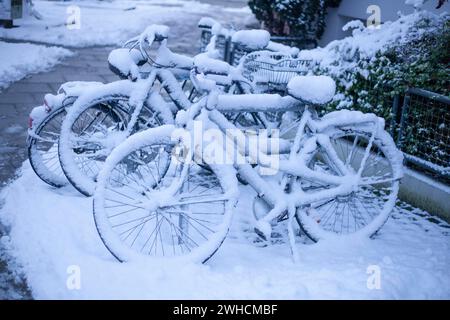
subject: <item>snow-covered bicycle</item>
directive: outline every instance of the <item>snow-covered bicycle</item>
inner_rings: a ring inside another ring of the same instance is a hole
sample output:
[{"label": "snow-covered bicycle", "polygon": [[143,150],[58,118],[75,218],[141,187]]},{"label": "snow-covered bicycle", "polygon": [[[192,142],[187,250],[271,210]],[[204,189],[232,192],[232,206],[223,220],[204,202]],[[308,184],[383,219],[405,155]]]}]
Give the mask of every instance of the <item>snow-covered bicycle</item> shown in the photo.
[{"label": "snow-covered bicycle", "polygon": [[[47,94],[44,99],[44,105],[33,108],[29,118],[29,126],[27,140],[29,160],[34,171],[41,180],[55,187],[60,187],[66,185],[68,181],[61,167],[58,152],[58,143],[62,124],[67,112],[81,95],[90,91],[103,88],[104,84],[97,82],[74,81],[62,84],[56,95],[51,94]],[[132,50],[136,42],[135,40],[126,43],[122,49],[113,50],[109,56],[131,59],[135,68],[132,75],[130,70],[126,71],[122,69],[123,65],[116,65],[117,61],[109,61],[111,70],[121,78],[126,79],[134,77],[137,73],[144,76],[148,73],[146,67],[147,59],[137,50]],[[124,119],[128,118],[127,111],[123,108],[125,97],[115,96],[108,100],[107,98],[102,99],[91,105],[91,109],[95,109],[99,113],[107,113],[106,121],[120,122]],[[152,114],[154,111],[146,105],[142,108],[149,111],[145,115]],[[176,80],[182,82],[182,89],[185,85],[187,80],[179,79]],[[189,68],[187,68],[183,78],[187,78]],[[157,125],[163,123],[157,116]],[[181,103],[185,102],[185,107],[188,103],[182,100]]]},{"label": "snow-covered bicycle", "polygon": [[[44,98],[44,105],[33,108],[29,116],[28,123],[28,132],[27,141],[29,161],[33,170],[40,179],[50,185],[56,187],[61,187],[69,183],[60,165],[58,153],[58,143],[62,124],[67,112],[79,97],[88,90],[92,90],[96,87],[101,87],[104,83],[87,81],[71,81],[61,85],[56,94],[46,94]],[[136,46],[138,39],[134,38],[124,44],[123,48],[113,50],[111,59],[109,62],[110,69],[122,79],[135,78],[138,72],[140,77],[148,74],[148,66],[146,58],[137,50],[133,50]],[[114,109],[119,104],[119,100],[124,100],[114,96],[112,100],[102,99],[100,103],[91,107],[100,110]],[[187,82],[189,67],[184,74],[178,70],[177,80],[181,82],[180,87],[184,90],[188,90],[188,99],[192,99],[195,95],[192,88],[188,88]],[[128,59],[134,66],[133,72],[125,67],[123,61]],[[184,103],[183,108],[188,104],[185,100],[180,100],[180,104]],[[111,118],[116,120],[121,118],[119,116]],[[145,105],[144,109],[150,108]]]},{"label": "snow-covered bicycle", "polygon": [[87,86],[91,87],[103,84],[98,82],[85,82],[74,81],[62,84],[56,94],[46,94],[44,98],[44,104],[33,108],[29,116],[28,123],[27,146],[28,156],[32,169],[41,180],[50,185],[57,188],[67,185],[68,182],[60,166],[58,154],[58,142],[62,123],[66,115],[66,108],[70,108],[83,91]]},{"label": "snow-covered bicycle", "polygon": [[[179,110],[186,110],[191,106],[192,90],[187,94],[175,77],[189,77],[189,72],[194,64],[203,72],[209,74],[224,91],[231,93],[253,91],[253,85],[242,75],[238,68],[233,68],[225,62],[209,57],[214,55],[214,39],[211,40],[211,47],[209,51],[192,58],[173,53],[165,46],[169,27],[152,25],[138,38],[130,40],[139,50],[131,51],[126,49],[113,51],[109,59],[118,72],[136,81],[119,81],[89,90],[76,100],[63,122],[59,143],[59,158],[63,172],[72,185],[84,195],[89,196],[94,192],[97,174],[102,164],[113,148],[130,135],[141,130],[173,122],[174,113]],[[241,112],[233,116],[233,121],[243,126],[269,126],[270,121],[261,113]],[[250,51],[266,47],[269,43],[270,35],[265,31],[252,31],[251,35],[263,35],[262,40],[255,44],[247,44]],[[145,78],[139,78],[141,73],[135,62],[143,55],[152,65]],[[149,54],[153,42],[159,42],[159,47],[153,57]],[[162,98],[160,87],[166,91],[169,103]],[[246,31],[240,31],[237,35],[247,35]],[[102,102],[108,102],[107,106],[102,106]]]},{"label": "snow-covered bicycle", "polygon": [[[191,78],[197,89],[208,93],[189,109],[178,113],[176,124],[149,129],[131,136],[112,151],[99,174],[93,207],[96,226],[103,243],[119,261],[148,261],[205,262],[216,252],[227,236],[238,195],[237,173],[243,177],[256,192],[254,212],[258,220],[255,224],[255,231],[266,239],[271,236],[272,225],[278,221],[287,220],[291,249],[295,258],[293,223],[296,219],[304,231],[312,240],[371,237],[383,226],[395,204],[402,172],[402,156],[384,127],[384,120],[374,115],[345,110],[333,112],[319,118],[315,110],[334,96],[335,85],[332,79],[324,76],[301,76],[292,78],[287,85],[288,95],[262,94],[224,95],[217,90],[214,81],[192,70]],[[302,117],[288,128],[279,138],[268,138],[254,150],[244,142],[251,138],[236,139],[236,127],[222,113],[243,112],[302,110]],[[215,131],[199,143],[190,143],[188,138],[198,134],[196,124],[201,122],[204,129]],[[276,178],[268,179],[261,175],[263,169],[276,170]],[[216,153],[224,155],[227,161],[217,161]],[[280,148],[271,148],[273,140]],[[280,160],[273,166],[273,156]],[[249,159],[256,161],[257,166],[253,167]]]}]

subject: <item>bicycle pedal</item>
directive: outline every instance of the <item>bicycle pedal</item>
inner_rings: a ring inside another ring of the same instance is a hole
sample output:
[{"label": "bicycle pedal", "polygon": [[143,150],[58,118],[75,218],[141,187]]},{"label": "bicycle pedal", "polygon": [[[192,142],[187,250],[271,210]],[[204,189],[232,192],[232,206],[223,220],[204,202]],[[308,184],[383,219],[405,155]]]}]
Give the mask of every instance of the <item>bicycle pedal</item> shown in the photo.
[{"label": "bicycle pedal", "polygon": [[243,178],[238,172],[236,176],[238,180],[242,185],[247,185],[249,184],[248,181]]},{"label": "bicycle pedal", "polygon": [[255,246],[259,247],[264,248],[268,246],[268,242],[264,240],[258,236],[256,237],[252,240],[252,241]]},{"label": "bicycle pedal", "polygon": [[277,222],[280,222],[285,221],[289,219],[289,217],[287,213],[285,213],[277,217]]},{"label": "bicycle pedal", "polygon": [[265,235],[262,231],[255,227],[254,230],[254,231],[259,237],[261,239],[265,241],[267,241],[267,239]]},{"label": "bicycle pedal", "polygon": [[283,236],[280,232],[272,232],[271,237],[271,239],[275,241],[276,239],[280,239],[284,237]]},{"label": "bicycle pedal", "polygon": [[256,224],[256,226],[254,228],[255,233],[260,237],[266,241],[267,241],[271,238],[272,230],[271,224],[265,221],[258,221]]}]

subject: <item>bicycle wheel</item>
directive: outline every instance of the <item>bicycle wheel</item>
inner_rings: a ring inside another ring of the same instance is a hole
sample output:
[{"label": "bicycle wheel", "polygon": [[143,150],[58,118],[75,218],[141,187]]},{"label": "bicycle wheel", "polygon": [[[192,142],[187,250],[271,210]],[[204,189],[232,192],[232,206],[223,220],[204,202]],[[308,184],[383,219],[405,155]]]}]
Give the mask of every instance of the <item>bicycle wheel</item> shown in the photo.
[{"label": "bicycle wheel", "polygon": [[28,157],[33,170],[40,179],[51,186],[59,188],[68,184],[68,182],[61,168],[58,155],[58,141],[62,122],[66,114],[65,108],[58,108],[47,115],[45,119],[41,122],[29,137],[28,148]]},{"label": "bicycle wheel", "polygon": [[178,162],[173,155],[178,146],[170,139],[171,126],[164,126],[137,133],[116,148],[108,158],[100,174],[94,198],[94,219],[101,239],[110,252],[120,261],[174,261],[205,262],[211,257],[224,241],[231,223],[232,211],[234,207],[237,182],[229,167],[215,167],[205,168],[194,163]]},{"label": "bicycle wheel", "polygon": [[[128,102],[129,96],[104,96],[99,99],[94,99],[83,105],[70,110],[65,119],[62,126],[58,152],[62,169],[70,183],[83,195],[91,196],[94,192],[97,175],[103,163],[114,147],[126,138],[127,132],[127,126],[132,114],[128,113],[131,108]],[[165,121],[162,117],[147,105],[143,107],[137,123],[131,132],[136,132],[147,128],[161,125]]]},{"label": "bicycle wheel", "polygon": [[[317,241],[321,239],[332,239],[337,237],[354,236],[371,237],[382,227],[387,220],[395,204],[399,187],[399,180],[402,175],[402,157],[388,133],[383,131],[376,136],[370,149],[368,158],[362,170],[361,179],[357,189],[348,194],[324,199],[316,201],[303,208],[298,208],[296,216],[298,222],[303,230],[312,240]],[[332,147],[340,159],[351,172],[356,173],[361,169],[364,152],[368,149],[371,132],[360,129],[350,129],[344,130],[336,129],[330,136]],[[317,171],[339,176],[338,171],[323,149],[319,145],[314,152],[304,155],[309,168]],[[294,183],[301,187],[305,193],[313,193],[327,190],[333,186],[297,178]]]}]

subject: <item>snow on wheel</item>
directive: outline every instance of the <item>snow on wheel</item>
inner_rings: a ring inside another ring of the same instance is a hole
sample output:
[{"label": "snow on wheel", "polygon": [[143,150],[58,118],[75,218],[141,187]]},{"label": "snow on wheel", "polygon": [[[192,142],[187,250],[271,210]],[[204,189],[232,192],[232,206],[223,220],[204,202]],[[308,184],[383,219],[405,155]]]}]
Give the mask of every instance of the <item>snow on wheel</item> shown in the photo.
[{"label": "snow on wheel", "polygon": [[[372,236],[381,228],[388,218],[395,204],[397,197],[402,169],[402,159],[391,137],[383,131],[376,136],[370,149],[368,158],[361,170],[361,178],[357,189],[348,194],[319,200],[297,210],[296,218],[301,227],[310,238],[315,241],[323,239],[332,239],[336,237],[356,237],[361,236],[368,237]],[[356,173],[360,170],[365,151],[369,146],[371,132],[358,129],[352,129],[342,130],[336,129],[334,133],[330,134],[330,139],[333,149],[341,160],[350,171]],[[306,158],[308,166],[313,170],[335,175],[341,175],[338,169],[322,149],[319,147]],[[307,193],[325,191],[332,186],[303,179],[303,181],[294,181]]]},{"label": "snow on wheel", "polygon": [[95,186],[95,180],[99,170],[101,162],[105,160],[113,145],[108,147],[108,141],[110,141],[113,134],[117,136],[124,132],[127,121],[129,117],[126,113],[126,97],[121,99],[111,100],[106,98],[101,101],[96,100],[92,102],[76,108],[71,108],[62,124],[59,146],[59,155],[61,166],[69,182],[81,193],[87,196],[91,196]]},{"label": "snow on wheel", "polygon": [[28,156],[32,169],[40,179],[50,185],[58,188],[67,185],[68,183],[60,165],[58,154],[58,142],[61,126],[66,113],[65,108],[59,108],[50,113],[46,117],[29,136],[28,149]]},{"label": "snow on wheel", "polygon": [[178,146],[171,141],[170,136],[173,126],[163,126],[137,133],[116,148],[107,159],[99,177],[94,199],[94,217],[99,234],[106,247],[119,261],[180,261],[204,262],[210,258],[223,242],[228,232],[234,207],[237,183],[231,167],[221,166],[220,168],[200,166],[194,163],[179,161],[173,155]]},{"label": "snow on wheel", "polygon": [[[114,147],[128,137],[127,126],[131,118],[129,100],[128,96],[107,96],[91,100],[70,110],[62,126],[59,147],[59,155],[62,169],[70,183],[81,193],[87,196],[93,195],[97,176],[103,163]],[[147,128],[161,125],[164,121],[160,114],[144,104],[133,132]]]}]

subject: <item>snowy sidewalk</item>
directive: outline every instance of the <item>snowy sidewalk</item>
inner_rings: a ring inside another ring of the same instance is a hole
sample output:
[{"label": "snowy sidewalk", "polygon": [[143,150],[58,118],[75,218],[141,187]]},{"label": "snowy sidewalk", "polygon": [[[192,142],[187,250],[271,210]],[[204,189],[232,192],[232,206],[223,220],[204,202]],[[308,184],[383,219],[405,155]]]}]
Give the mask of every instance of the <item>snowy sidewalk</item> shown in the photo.
[{"label": "snowy sidewalk", "polygon": [[[235,211],[231,232],[222,246],[206,265],[191,264],[183,265],[142,265],[134,263],[120,263],[106,250],[97,233],[92,216],[92,199],[81,196],[71,186],[56,190],[46,185],[36,177],[26,161],[22,169],[22,176],[3,190],[2,197],[6,201],[0,213],[4,223],[11,227],[10,236],[2,239],[3,244],[22,266],[35,299],[114,299],[118,298],[147,299],[430,299],[450,299],[450,273],[448,267],[450,263],[450,226],[419,210],[397,205],[391,218],[375,238],[358,243],[340,242],[321,242],[315,245],[304,236],[297,238],[296,248],[299,254],[299,263],[293,264],[285,237],[266,247],[254,242],[256,236],[247,223],[252,213],[252,200],[255,195],[248,187],[241,186],[239,204]],[[79,271],[81,288],[75,289],[66,283],[75,270]],[[283,236],[287,232],[281,224],[277,230]]]},{"label": "snowy sidewalk", "polygon": [[[33,106],[42,105],[44,94],[56,91],[63,82],[72,80],[111,81],[118,79],[109,69],[106,61],[110,48],[97,48],[77,49],[74,56],[66,59],[59,65],[54,68],[49,72],[35,74],[12,84],[6,89],[0,92],[0,186],[4,186],[9,180],[14,178],[17,169],[27,157],[26,144],[25,144],[28,115]],[[31,297],[25,284],[18,273],[18,267],[14,260],[9,259],[5,251],[5,244],[0,240],[0,298],[20,299]],[[10,232],[0,224],[0,238]]]},{"label": "snowy sidewalk", "polygon": [[[38,10],[46,17],[43,21],[32,20],[20,22],[22,27],[7,30],[0,28],[0,41],[24,43],[32,42],[42,48],[42,53],[46,52],[46,47],[41,45],[59,45],[67,48],[75,54],[47,72],[28,75],[25,79],[12,83],[5,89],[0,89],[0,189],[15,177],[16,171],[27,157],[25,143],[28,114],[34,106],[42,104],[44,94],[56,91],[63,82],[75,80],[110,82],[118,79],[109,69],[106,61],[110,49],[117,46],[130,36],[134,36],[146,26],[153,23],[165,23],[171,27],[169,45],[175,52],[193,55],[198,52],[199,30],[196,25],[202,16],[210,16],[222,22],[232,22],[239,26],[248,15],[248,10],[239,9],[245,6],[245,1],[222,1],[218,3],[211,1],[194,2],[174,0],[162,1],[149,1],[143,2],[115,1],[92,6],[84,2],[57,2],[35,1]],[[6,242],[0,241],[0,298],[31,298],[30,294],[18,272],[16,262],[8,257],[5,251]],[[73,4],[80,6],[82,15],[82,29],[69,31],[62,23],[67,19],[66,7]],[[34,70],[32,65],[28,65],[27,69],[21,68],[20,72],[21,77]],[[9,233],[8,229],[0,224],[0,238]],[[129,11],[122,10],[136,4],[136,9]],[[99,23],[99,15],[105,19],[104,23]],[[11,82],[17,80],[12,78],[5,82]],[[0,199],[1,208],[5,199]]]},{"label": "snowy sidewalk", "polygon": [[88,49],[79,49],[75,51],[76,55],[65,60],[50,72],[33,75],[20,81],[14,83],[5,90],[0,93],[0,108],[1,112],[0,121],[0,180],[3,184],[9,179],[13,178],[14,172],[26,157],[25,141],[28,115],[32,107],[42,104],[44,95],[50,92],[55,92],[63,82],[75,80],[98,81],[106,82],[118,79],[109,69],[106,61],[110,48],[90,48]]}]

